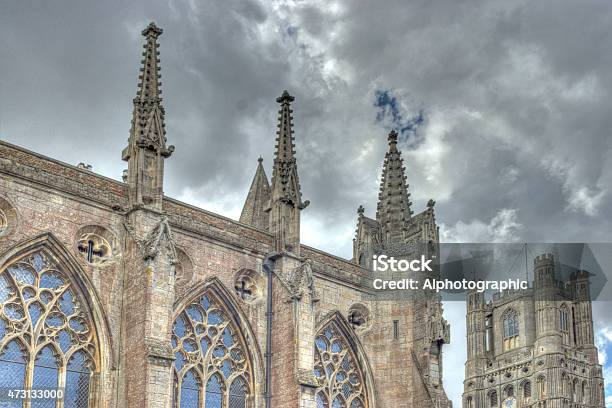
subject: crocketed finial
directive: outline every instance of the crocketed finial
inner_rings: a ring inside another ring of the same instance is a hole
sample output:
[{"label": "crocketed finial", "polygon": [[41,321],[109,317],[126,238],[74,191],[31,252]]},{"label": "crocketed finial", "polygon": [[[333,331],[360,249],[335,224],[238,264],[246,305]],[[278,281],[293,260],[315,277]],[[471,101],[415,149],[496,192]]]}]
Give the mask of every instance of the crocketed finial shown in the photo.
[{"label": "crocketed finial", "polygon": [[360,205],[357,210],[358,216],[361,217],[364,215],[365,210],[363,206],[364,205]]},{"label": "crocketed finial", "polygon": [[276,99],[276,101],[279,103],[288,102],[292,102],[296,99],[292,96],[291,96],[287,90],[284,90],[281,96]]},{"label": "crocketed finial", "polygon": [[142,31],[142,35],[148,38],[151,37],[156,38],[163,33],[163,29],[159,28],[154,22],[150,22],[148,26]]},{"label": "crocketed finial", "polygon": [[393,144],[397,144],[398,137],[398,133],[394,130],[392,130],[388,135],[388,140],[390,145]]}]

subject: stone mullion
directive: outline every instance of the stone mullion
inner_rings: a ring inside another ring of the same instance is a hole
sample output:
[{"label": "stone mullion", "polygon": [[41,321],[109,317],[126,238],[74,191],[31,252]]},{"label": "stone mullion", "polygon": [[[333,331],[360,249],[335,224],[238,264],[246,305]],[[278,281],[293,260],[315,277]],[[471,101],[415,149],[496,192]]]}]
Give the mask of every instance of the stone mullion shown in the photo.
[{"label": "stone mullion", "polygon": [[[35,360],[37,353],[36,340],[33,331],[32,323],[25,299],[23,299],[22,292],[23,287],[19,285],[17,281],[7,269],[7,274],[15,284],[17,294],[22,305],[24,316],[27,322],[25,330],[22,330],[21,339],[24,343],[23,335],[28,332],[27,326],[31,328],[30,335],[30,341],[28,346],[29,350],[26,366],[26,370],[24,382],[24,390],[31,390],[33,383],[33,372]],[[37,277],[37,272],[36,272],[31,265],[23,262],[17,262],[16,267],[20,264],[26,266],[28,270],[33,270],[34,276],[34,286],[39,278]],[[31,402],[28,396],[24,401],[24,408],[31,408]]]},{"label": "stone mullion", "polygon": [[[63,389],[65,397],[65,390],[67,371],[68,359],[64,357],[62,360],[64,360],[62,365],[58,368],[58,382],[57,389]],[[64,398],[60,398],[56,403],[56,408],[64,408]],[[89,391],[91,391],[92,386],[91,388],[92,382],[90,378],[90,387]],[[91,377],[91,372],[90,375]]]},{"label": "stone mullion", "polygon": [[[34,366],[36,355],[36,349],[31,347],[30,353],[28,357],[29,357],[26,365],[26,373],[24,385],[25,390],[32,390],[33,380]],[[24,408],[31,408],[31,401],[29,395],[24,401]],[[31,342],[34,342],[33,336]],[[28,320],[29,322],[29,315]]]}]

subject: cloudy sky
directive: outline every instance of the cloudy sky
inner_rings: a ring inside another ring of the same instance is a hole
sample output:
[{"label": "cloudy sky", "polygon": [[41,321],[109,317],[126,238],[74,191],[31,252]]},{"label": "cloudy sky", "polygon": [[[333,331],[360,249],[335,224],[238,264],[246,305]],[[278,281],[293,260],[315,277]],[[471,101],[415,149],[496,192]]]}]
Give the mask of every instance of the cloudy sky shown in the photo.
[{"label": "cloudy sky", "polygon": [[[95,171],[118,180],[125,166],[119,155],[127,140],[142,45],[141,30],[153,19],[165,30],[160,46],[168,139],[177,149],[167,163],[166,194],[237,219],[260,154],[270,175],[277,107],[274,100],[286,87],[297,98],[294,104],[298,162],[304,197],[313,203],[303,214],[303,242],[349,258],[357,205],[364,204],[367,215],[374,216],[380,168],[389,129],[398,128],[415,210],[421,212],[427,199],[434,198],[444,241],[609,241],[612,233],[612,114],[612,8],[606,1],[482,1],[376,0],[284,1],[268,0],[137,1],[123,2],[3,0],[0,9],[0,138],[67,162],[92,164]],[[457,403],[462,387],[459,367],[464,347],[464,328],[455,327],[446,378],[448,392]],[[612,359],[610,311],[598,314],[598,337],[603,354]],[[451,302],[446,308],[452,322],[463,321],[463,305]]]}]

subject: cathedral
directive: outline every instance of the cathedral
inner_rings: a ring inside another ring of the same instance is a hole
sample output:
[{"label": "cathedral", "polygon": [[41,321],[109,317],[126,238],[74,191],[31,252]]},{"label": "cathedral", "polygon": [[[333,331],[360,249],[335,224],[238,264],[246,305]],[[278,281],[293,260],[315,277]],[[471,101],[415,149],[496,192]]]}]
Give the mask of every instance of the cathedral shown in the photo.
[{"label": "cathedral", "polygon": [[463,408],[517,407],[544,408],[605,408],[604,383],[601,366],[598,362],[598,353],[594,343],[592,308],[589,291],[589,273],[584,271],[574,271],[566,284],[559,277],[560,266],[552,254],[544,254],[534,258],[534,282],[530,289],[504,292],[487,301],[482,293],[474,292],[468,294],[467,315],[467,362],[465,368]]},{"label": "cathedral", "polygon": [[[116,155],[128,163],[122,182],[96,174],[87,165],[72,166],[0,140],[0,390],[35,390],[22,396],[2,396],[1,407],[30,407],[271,408],[450,408],[443,386],[442,347],[451,340],[439,297],[425,293],[406,299],[379,298],[372,288],[373,273],[366,260],[380,251],[406,255],[421,247],[434,254],[439,241],[432,200],[421,213],[413,214],[396,132],[389,133],[375,218],[369,218],[359,206],[353,258],[347,260],[300,243],[300,215],[310,202],[303,199],[299,181],[292,111],[293,97],[285,90],[277,100],[279,110],[273,168],[269,182],[260,158],[239,220],[233,220],[164,196],[164,166],[171,165],[174,148],[167,139],[188,150],[166,133],[161,95],[159,41],[162,30],[152,23],[143,30],[144,48],[127,147]],[[594,406],[602,384],[588,379],[596,369],[591,327],[580,318],[578,336],[570,335],[571,351],[541,357],[540,347],[561,349],[565,343],[546,332],[534,334],[521,322],[516,345],[523,365],[511,368],[503,364],[507,354],[490,354],[479,342],[470,356],[466,393],[471,408],[482,407],[493,378],[501,399],[507,371],[522,377],[565,373],[568,384],[579,380],[578,392]],[[502,306],[491,309],[472,300],[470,316],[503,313]],[[561,377],[546,388],[549,408],[565,406],[556,404]],[[591,312],[584,302],[571,305],[577,314]],[[524,393],[524,386],[516,382],[514,393]],[[538,396],[538,378],[534,378],[534,397]]]}]

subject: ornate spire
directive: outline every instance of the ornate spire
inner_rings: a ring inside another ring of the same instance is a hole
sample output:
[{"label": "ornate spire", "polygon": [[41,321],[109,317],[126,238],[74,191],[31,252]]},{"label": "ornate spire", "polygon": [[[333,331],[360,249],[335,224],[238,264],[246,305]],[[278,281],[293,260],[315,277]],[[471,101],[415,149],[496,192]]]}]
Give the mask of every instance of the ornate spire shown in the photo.
[{"label": "ornate spire", "polygon": [[269,231],[275,235],[275,247],[278,252],[289,251],[299,256],[300,248],[300,211],[308,205],[308,201],[302,202],[300,186],[295,155],[295,146],[294,142],[291,103],[295,99],[285,90],[277,100],[280,105],[275,155],[272,176],[270,205],[268,209],[270,213],[269,222]]},{"label": "ornate spire", "polygon": [[384,241],[388,243],[397,241],[402,239],[405,226],[407,221],[411,218],[412,214],[410,207],[412,203],[409,200],[408,185],[406,182],[405,170],[401,153],[397,148],[397,141],[398,135],[396,131],[391,131],[388,136],[389,146],[389,150],[386,154],[382,174],[376,218],[380,226]]},{"label": "ornate spire", "polygon": [[122,158],[128,162],[128,175],[127,180],[129,188],[131,206],[148,206],[160,210],[163,191],[163,159],[169,157],[174,150],[174,146],[166,146],[165,126],[164,121],[165,112],[162,106],[159,55],[157,39],[164,31],[151,22],[141,33],[145,38],[143,57],[141,64],[137,94],[133,101],[133,114],[128,145],[123,151]]},{"label": "ornate spire", "polygon": [[[138,89],[137,94],[133,101],[134,108],[133,112],[132,127],[130,133],[130,143],[133,148],[137,147],[149,149],[158,152],[164,157],[169,157],[174,150],[173,146],[166,147],[165,127],[164,120],[165,112],[161,102],[161,84],[160,63],[157,39],[164,31],[152,22],[141,32],[146,39],[140,71]],[[128,160],[134,149],[127,148],[127,156],[124,152],[124,160]]]},{"label": "ornate spire", "polygon": [[293,119],[291,105],[295,98],[289,94],[287,90],[284,90],[282,95],[275,100],[280,104],[279,119],[276,142],[276,149],[272,177],[272,201],[280,200],[296,206],[300,209],[304,208],[309,204],[301,202],[301,191],[297,169],[297,165],[295,157],[295,146],[293,132]]},{"label": "ornate spire", "polygon": [[263,159],[259,157],[257,168],[244,205],[242,211],[240,218],[240,222],[262,229],[269,229],[269,214],[266,210],[270,200],[270,186],[262,163]]}]

